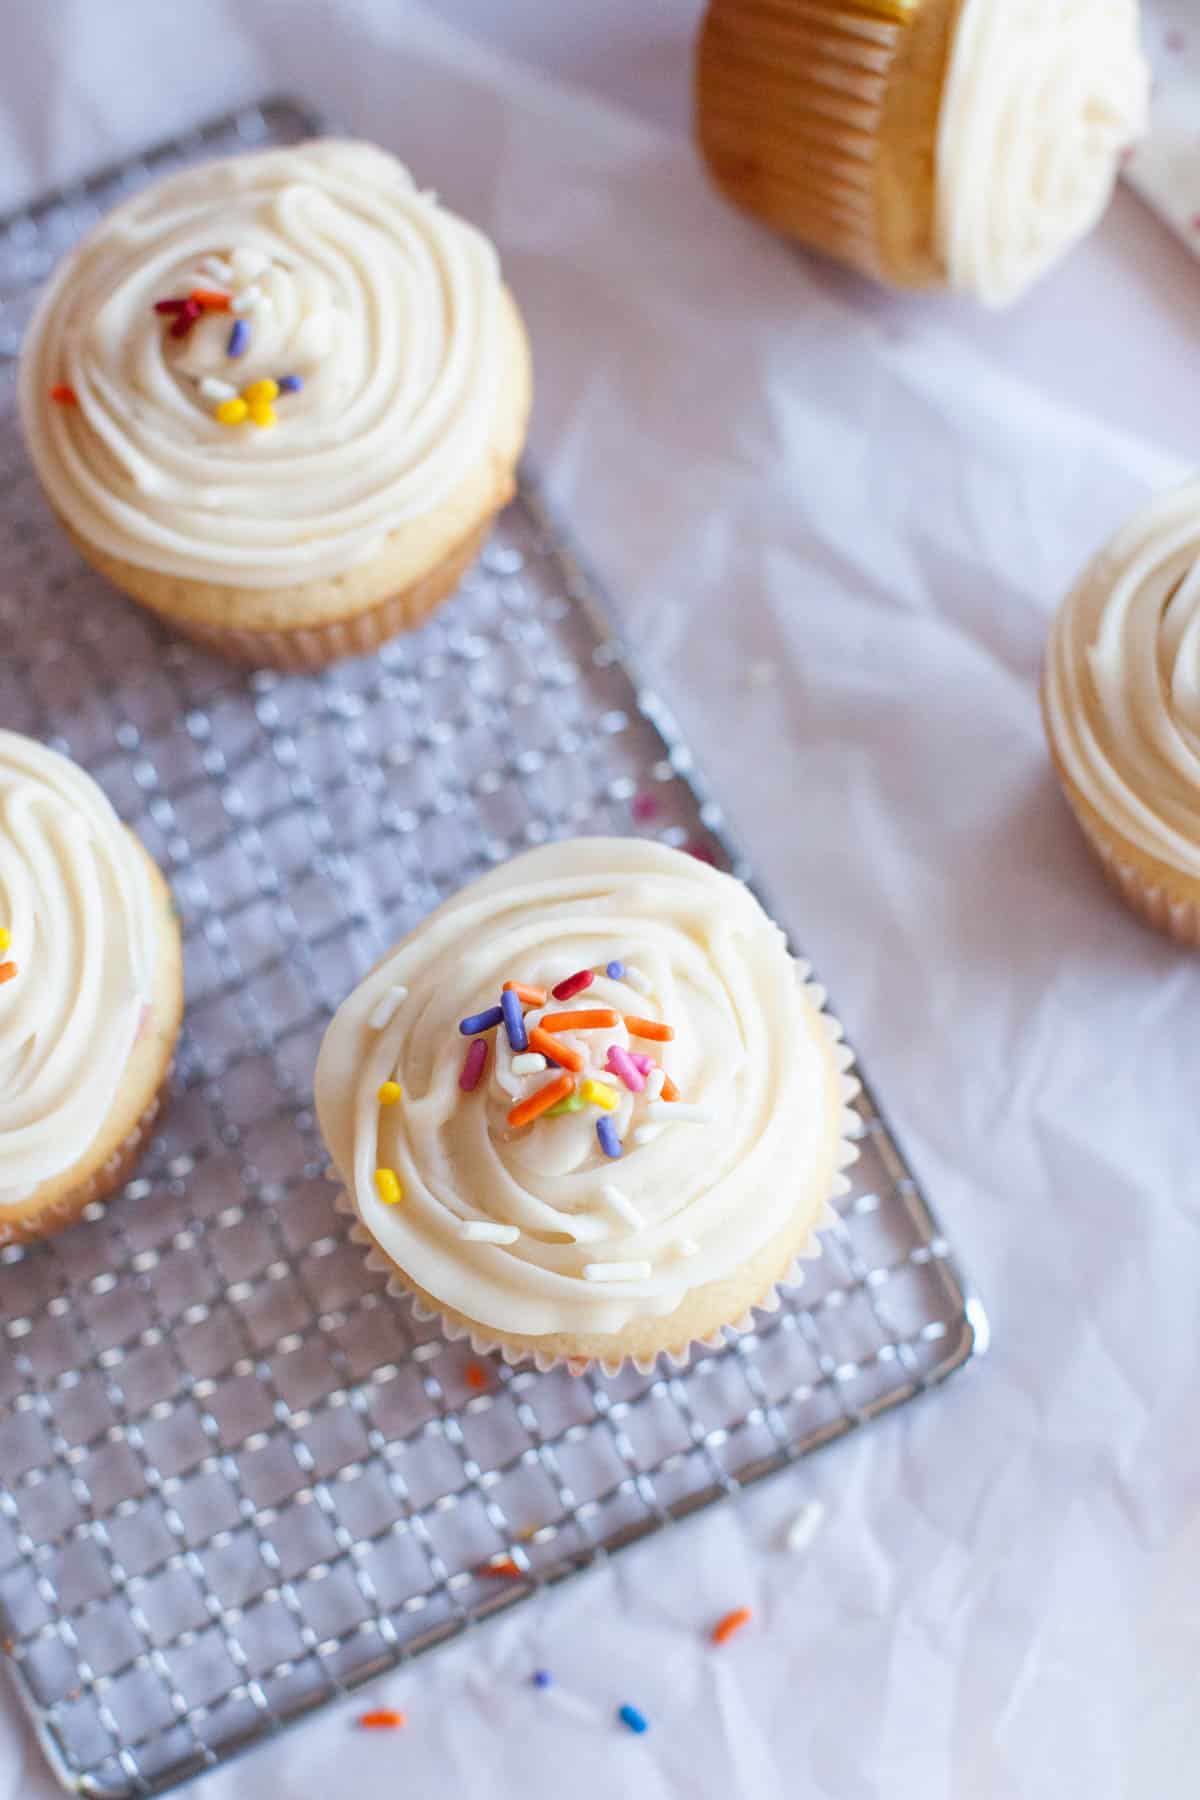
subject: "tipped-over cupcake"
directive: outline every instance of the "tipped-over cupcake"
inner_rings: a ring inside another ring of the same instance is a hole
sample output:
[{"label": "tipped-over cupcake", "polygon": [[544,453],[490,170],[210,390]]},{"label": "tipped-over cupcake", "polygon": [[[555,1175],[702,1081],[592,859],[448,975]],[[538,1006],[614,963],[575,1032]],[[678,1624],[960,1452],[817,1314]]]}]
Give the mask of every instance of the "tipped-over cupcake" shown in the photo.
[{"label": "tipped-over cupcake", "polygon": [[104,1198],[126,1179],[154,1119],[168,1075],[182,1013],[181,936],[161,874],[147,853],[121,823],[98,786],[69,760],[18,734],[0,729],[0,1243],[36,1238],[64,1228],[90,1203]]},{"label": "tipped-over cupcake", "polygon": [[697,135],[714,179],[736,204],[879,281],[895,286],[951,289],[997,307],[1015,300],[1096,225],[1109,201],[1123,152],[1145,129],[1150,79],[1138,38],[1138,0],[711,0],[700,38],[696,82]]},{"label": "tipped-over cupcake", "polygon": [[798,1256],[815,1254],[815,1235],[853,1157],[850,1054],[778,930],[743,884],[684,854],[644,840],[592,839],[547,845],[492,872],[441,907],[391,952],[338,1010],[319,1054],[316,1105],[326,1142],[367,1241],[401,1287],[479,1349],[550,1364],[618,1366],[686,1352],[773,1298]]},{"label": "tipped-over cupcake", "polygon": [[397,160],[366,143],[318,140],[184,169],[125,202],[97,226],[56,272],[31,322],[21,365],[20,412],[37,473],[55,511],[89,563],[176,628],[238,661],[310,668],[369,649],[424,618],[457,584],[512,489],[531,398],[526,335],[489,240],[420,189]]},{"label": "tipped-over cupcake", "polygon": [[1090,565],[1059,610],[1051,635],[1043,680],[1043,707],[1050,747],[1066,796],[1112,883],[1144,920],[1186,944],[1200,944],[1200,480],[1146,506]]}]

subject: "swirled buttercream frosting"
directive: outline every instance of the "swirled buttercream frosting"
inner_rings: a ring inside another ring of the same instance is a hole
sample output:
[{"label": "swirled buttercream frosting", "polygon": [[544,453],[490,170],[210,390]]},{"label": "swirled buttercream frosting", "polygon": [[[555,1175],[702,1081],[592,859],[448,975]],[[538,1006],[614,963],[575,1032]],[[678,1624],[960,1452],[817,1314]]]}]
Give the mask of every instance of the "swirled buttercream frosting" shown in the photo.
[{"label": "swirled buttercream frosting", "polygon": [[1047,721],[1063,773],[1093,811],[1132,846],[1189,877],[1200,878],[1200,480],[1152,502],[1126,526],[1088,569],[1061,608],[1051,633],[1044,684]]},{"label": "swirled buttercream frosting", "polygon": [[388,1258],[434,1301],[495,1330],[529,1335],[618,1332],[629,1321],[666,1315],[694,1288],[726,1276],[794,1222],[801,1207],[815,1223],[837,1181],[848,1054],[807,988],[781,934],[743,883],[675,850],[640,840],[597,838],[545,846],[491,872],[435,912],[379,964],[337,1012],[324,1041],[316,1075],[316,1103],[326,1142],[362,1223]]},{"label": "swirled buttercream frosting", "polygon": [[66,260],[47,288],[30,326],[20,383],[22,422],[41,481],[55,509],[81,537],[112,557],[186,580],[264,590],[335,577],[375,556],[392,533],[437,509],[485,456],[501,378],[501,286],[496,251],[481,233],[442,207],[393,157],[362,142],[316,140],[184,170],[117,207]]},{"label": "swirled buttercream frosting", "polygon": [[0,1213],[25,1201],[44,1183],[72,1167],[96,1140],[113,1102],[153,992],[155,946],[154,899],[143,854],[95,783],[67,759],[16,733],[0,730],[0,961],[5,976],[0,985]]},{"label": "swirled buttercream frosting", "polygon": [[965,0],[956,23],[941,105],[936,152],[937,240],[950,285],[996,307],[1012,302],[1097,223],[1111,196],[1122,152],[1144,132],[1148,112],[1149,70],[1140,46],[1138,0]]}]

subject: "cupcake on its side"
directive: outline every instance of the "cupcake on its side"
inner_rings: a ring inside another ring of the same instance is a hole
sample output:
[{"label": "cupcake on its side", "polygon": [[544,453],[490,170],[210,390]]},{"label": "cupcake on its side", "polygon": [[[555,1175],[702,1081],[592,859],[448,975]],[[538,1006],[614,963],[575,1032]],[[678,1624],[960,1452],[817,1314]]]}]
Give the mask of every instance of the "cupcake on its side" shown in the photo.
[{"label": "cupcake on its side", "polygon": [[1142,919],[1182,942],[1200,945],[1200,481],[1194,481],[1146,507],[1091,564],[1063,604],[1052,629],[1043,682],[1043,708],[1050,748],[1069,803],[1110,880]]},{"label": "cupcake on its side", "polygon": [[70,761],[25,737],[0,729],[0,1157],[0,1244],[45,1236],[71,1223],[87,1204],[105,1198],[127,1179],[156,1114],[168,1075],[182,1015],[182,955],[179,929],[165,883],[152,859],[120,821],[98,786]]},{"label": "cupcake on its side", "polygon": [[397,160],[365,143],[319,140],[183,170],[117,207],[67,259],[48,286],[30,326],[21,366],[20,403],[25,435],[49,501],[87,561],[182,632],[239,661],[304,669],[370,650],[401,629],[418,624],[454,588],[476,554],[493,516],[511,495],[531,398],[526,334],[489,240],[421,190]]},{"label": "cupcake on its side", "polygon": [[541,847],[486,876],[435,912],[379,964],[337,1012],[322,1047],[316,1075],[317,1116],[366,1243],[402,1289],[476,1347],[547,1366],[649,1364],[659,1352],[678,1357],[772,1299],[798,1256],[816,1254],[815,1234],[852,1158],[850,1055],[778,931],[743,884],[679,852],[640,840],[586,839]]},{"label": "cupcake on its side", "polygon": [[769,223],[886,285],[950,289],[999,307],[1014,300],[1096,225],[1109,201],[1122,153],[1145,129],[1150,75],[1138,41],[1138,0],[711,0],[700,38],[696,80],[697,135],[713,177],[732,200]]}]

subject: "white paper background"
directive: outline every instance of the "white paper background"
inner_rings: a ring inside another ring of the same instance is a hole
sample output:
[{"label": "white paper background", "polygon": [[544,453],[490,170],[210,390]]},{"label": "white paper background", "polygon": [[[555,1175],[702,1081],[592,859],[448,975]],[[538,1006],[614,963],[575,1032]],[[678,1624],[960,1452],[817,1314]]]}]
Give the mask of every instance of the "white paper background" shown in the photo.
[{"label": "white paper background", "polygon": [[[242,98],[292,88],[394,148],[496,237],[533,333],[539,379],[534,452],[767,879],[826,979],[990,1308],[997,1342],[990,1361],[943,1392],[737,1505],[724,1507],[384,1683],[373,1698],[409,1711],[403,1737],[360,1735],[341,1708],[203,1784],[205,1800],[396,1792],[561,1800],[818,1797],[822,1800],[1168,1800],[1195,1793],[1200,1755],[1200,1437],[1196,1425],[1200,1188],[1196,960],[1147,935],[1106,896],[1053,788],[1039,730],[1035,683],[1049,613],[1081,561],[1144,495],[1187,471],[1200,419],[1199,279],[1185,251],[1127,194],[1095,239],[1023,306],[996,320],[949,302],[896,300],[792,253],[711,197],[682,134],[694,0],[621,0],[568,19],[548,0],[453,0],[440,19],[399,4],[67,3],[34,8],[7,1],[0,80],[0,201],[9,201]],[[0,1697],[0,1800],[37,1800],[53,1791],[13,1702]],[[813,1494],[828,1505],[827,1526],[803,1560],[776,1547],[787,1520]],[[449,16],[595,92],[568,93],[445,27]],[[703,1641],[710,1620],[740,1602],[757,1608],[755,1627],[719,1653]],[[654,1722],[642,1740],[611,1724],[612,1707],[629,1698]],[[534,1665],[556,1672],[556,1694],[528,1688]]]}]

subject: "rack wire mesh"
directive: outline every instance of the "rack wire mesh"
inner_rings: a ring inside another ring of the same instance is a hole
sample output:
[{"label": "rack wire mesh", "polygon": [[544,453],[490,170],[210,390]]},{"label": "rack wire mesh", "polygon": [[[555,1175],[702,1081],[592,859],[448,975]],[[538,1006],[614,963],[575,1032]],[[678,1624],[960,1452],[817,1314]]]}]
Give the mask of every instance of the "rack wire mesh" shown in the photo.
[{"label": "rack wire mesh", "polygon": [[[147,177],[197,155],[309,135],[312,117],[285,100],[248,108],[0,222],[1,722],[63,748],[91,770],[170,876],[184,925],[189,1006],[170,1103],[152,1147],[122,1195],[52,1243],[0,1255],[0,1629],[14,1679],[62,1783],[91,1797],[157,1794],[372,1677],[595,1560],[758,1480],[939,1382],[985,1346],[986,1320],[868,1090],[860,1106],[863,1155],[822,1259],[759,1327],[680,1371],[579,1378],[489,1366],[483,1392],[469,1355],[387,1297],[337,1216],[308,1096],[316,1048],[328,1014],[383,949],[463,881],[524,846],[577,831],[648,832],[748,874],[665,706],[635,677],[605,609],[527,480],[457,601],[418,633],[317,678],[239,673],[166,634],[84,569],[40,501],[13,422],[13,361],[38,282],[89,222]],[[500,1582],[480,1572],[500,1556],[520,1571]]]}]

